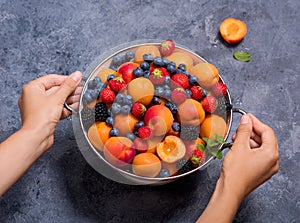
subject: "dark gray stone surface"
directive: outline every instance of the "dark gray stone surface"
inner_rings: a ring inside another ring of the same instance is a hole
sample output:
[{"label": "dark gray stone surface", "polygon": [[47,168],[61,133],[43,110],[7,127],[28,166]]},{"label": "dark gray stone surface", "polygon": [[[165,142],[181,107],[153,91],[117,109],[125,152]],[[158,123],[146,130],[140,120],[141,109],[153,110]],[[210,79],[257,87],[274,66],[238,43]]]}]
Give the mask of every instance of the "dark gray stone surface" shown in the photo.
[{"label": "dark gray stone surface", "polygon": [[[300,222],[300,108],[299,85],[300,87],[299,38],[300,5],[298,0],[280,1],[240,1],[236,0],[208,1],[163,1],[135,0],[131,1],[109,0],[102,1],[88,0],[63,1],[59,0],[40,1],[36,0],[0,0],[0,142],[5,139],[20,127],[20,121],[17,102],[23,84],[31,80],[49,73],[68,74],[78,69],[84,71],[96,56],[116,45],[137,39],[152,38],[170,38],[194,50],[216,66],[230,89],[234,105],[253,113],[266,123],[273,127],[278,137],[280,149],[280,170],[278,174],[247,197],[241,205],[234,222]],[[0,222],[194,222],[204,209],[213,191],[222,162],[215,160],[207,169],[164,186],[151,187],[122,185],[106,179],[89,166],[78,150],[72,128],[72,122],[69,118],[58,125],[53,148],[43,155],[28,171],[0,200]],[[234,17],[244,20],[248,26],[248,34],[242,42],[235,46],[228,46],[222,42],[218,36],[218,26],[225,17]],[[238,62],[231,57],[236,50],[249,50],[253,59],[248,63]]]}]

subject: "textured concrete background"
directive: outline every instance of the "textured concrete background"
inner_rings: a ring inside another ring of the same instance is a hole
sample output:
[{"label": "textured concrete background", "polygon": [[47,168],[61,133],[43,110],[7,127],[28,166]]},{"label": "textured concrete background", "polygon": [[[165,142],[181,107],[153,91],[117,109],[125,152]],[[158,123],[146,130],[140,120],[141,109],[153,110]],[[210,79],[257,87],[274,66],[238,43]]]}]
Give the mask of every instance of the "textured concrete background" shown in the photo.
[{"label": "textured concrete background", "polygon": [[[280,148],[280,170],[278,174],[247,197],[240,207],[234,222],[300,222],[300,114],[299,103],[300,69],[299,56],[300,16],[299,11],[300,5],[298,0],[278,1],[269,0],[245,1],[231,0],[211,1],[181,1],[135,0],[131,1],[111,0],[75,0],[71,1],[53,0],[42,1],[34,0],[0,0],[0,142],[21,127],[17,103],[23,85],[31,80],[49,73],[68,74],[78,69],[84,71],[96,56],[116,45],[133,40],[148,38],[172,39],[194,50],[217,67],[230,90],[234,105],[253,113],[269,125],[273,127],[278,137]],[[111,181],[100,175],[89,166],[78,150],[72,128],[72,122],[69,118],[58,125],[54,146],[37,161],[28,171],[0,200],[0,222],[171,222],[194,222],[204,209],[210,197],[219,174],[221,162],[216,160],[207,169],[167,185],[154,187],[122,185]],[[230,47],[223,43],[218,36],[218,26],[223,19],[230,16],[244,20],[248,26],[248,33],[244,41],[234,47]],[[232,56],[235,50],[249,50],[253,58],[248,64],[234,60]]]}]

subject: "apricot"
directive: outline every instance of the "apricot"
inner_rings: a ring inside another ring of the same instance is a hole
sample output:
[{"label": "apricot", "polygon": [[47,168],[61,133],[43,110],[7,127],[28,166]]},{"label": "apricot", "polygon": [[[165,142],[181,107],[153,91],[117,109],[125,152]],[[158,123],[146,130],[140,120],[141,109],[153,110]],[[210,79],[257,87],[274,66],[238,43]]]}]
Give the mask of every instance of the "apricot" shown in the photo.
[{"label": "apricot", "polygon": [[185,146],[183,142],[179,137],[171,135],[165,137],[164,141],[158,144],[156,150],[159,157],[165,162],[169,163],[173,163],[181,159],[185,156],[186,150]]},{"label": "apricot", "polygon": [[156,153],[156,148],[159,143],[162,142],[162,141],[164,137],[165,136],[155,136],[151,137],[151,138],[147,140],[148,150],[147,152],[154,153]]},{"label": "apricot", "polygon": [[217,115],[213,114],[209,115],[208,114],[200,126],[200,134],[201,138],[206,138],[215,139],[215,134],[217,134],[220,136],[225,137],[226,132],[227,128],[225,120],[221,117]]},{"label": "apricot", "polygon": [[133,173],[140,176],[151,177],[156,177],[159,173],[161,169],[161,162],[159,158],[155,155],[153,153],[149,153],[145,152],[147,153],[141,153],[135,156],[132,163],[132,169]]},{"label": "apricot", "polygon": [[207,63],[198,63],[198,64],[194,66],[189,70],[190,74],[197,77],[199,85],[205,88],[210,88],[214,85],[219,81],[219,73],[217,69],[213,64]]},{"label": "apricot", "polygon": [[131,114],[117,114],[114,119],[114,123],[113,127],[117,128],[119,131],[121,136],[125,136],[128,133],[130,133],[134,131],[134,126],[138,119],[136,118],[130,113]]},{"label": "apricot", "polygon": [[179,121],[180,119],[181,125],[190,125],[197,126],[201,124],[199,123],[202,123],[205,117],[205,112],[200,102],[197,101],[193,99],[187,99],[187,100],[178,106],[178,110],[177,117]]},{"label": "apricot", "polygon": [[160,105],[155,105],[153,106],[152,106],[147,110],[145,114],[144,119],[145,124],[151,128],[154,136],[161,136],[166,134],[171,128],[172,124],[174,120],[173,116],[171,112],[166,106]]},{"label": "apricot", "polygon": [[157,46],[153,45],[144,45],[139,47],[138,47],[135,53],[135,62],[140,64],[141,63],[144,61],[143,56],[145,54],[151,54],[153,58],[157,57],[161,57],[160,51],[159,50]]},{"label": "apricot", "polygon": [[164,58],[167,59],[170,61],[172,61],[176,63],[176,67],[177,66],[180,64],[185,64],[186,66],[186,70],[189,71],[189,70],[193,65],[193,61],[192,57],[185,53],[179,52],[173,52],[172,54]]},{"label": "apricot", "polygon": [[224,20],[223,21],[220,26],[220,33],[222,37],[226,42],[230,44],[234,44],[240,42],[245,36],[247,32],[247,26],[243,21],[236,19],[232,18],[228,18]]},{"label": "apricot", "polygon": [[120,168],[128,166],[128,165],[133,159],[136,153],[135,148],[134,150],[133,142],[129,139],[125,137],[110,137],[106,142],[104,148],[103,153],[107,161],[113,165]]},{"label": "apricot", "polygon": [[111,74],[112,74],[116,75],[116,71],[113,70],[109,68],[105,68],[103,69],[96,75],[100,77],[100,78],[103,83],[107,83],[107,77]]},{"label": "apricot", "polygon": [[128,94],[130,94],[135,102],[139,102],[145,105],[146,106],[151,103],[152,99],[154,95],[154,91],[155,91],[154,87],[152,83],[149,79],[142,77],[141,77],[133,80],[129,83],[127,88],[128,90]]},{"label": "apricot", "polygon": [[89,129],[88,132],[88,136],[89,140],[96,149],[100,151],[103,151],[103,147],[105,143],[108,139],[110,137],[109,133],[112,128],[109,126],[104,122],[96,122],[98,123],[94,123]]}]

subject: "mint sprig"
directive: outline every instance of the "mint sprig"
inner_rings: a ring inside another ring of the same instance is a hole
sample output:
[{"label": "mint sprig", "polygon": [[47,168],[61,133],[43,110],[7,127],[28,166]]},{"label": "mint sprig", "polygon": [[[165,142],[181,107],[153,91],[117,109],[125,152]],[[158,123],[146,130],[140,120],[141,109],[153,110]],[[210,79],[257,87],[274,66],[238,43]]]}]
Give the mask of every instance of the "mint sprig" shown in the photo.
[{"label": "mint sprig", "polygon": [[[210,154],[219,159],[223,159],[222,158],[223,155],[221,150],[219,150],[220,145],[223,145],[225,142],[224,138],[221,136],[217,134],[215,134],[215,139],[205,138],[202,139],[206,142],[205,151],[209,152]],[[199,146],[198,144],[198,147],[200,150]]]},{"label": "mint sprig", "polygon": [[239,61],[245,62],[249,62],[251,58],[251,56],[249,52],[237,51],[236,52],[235,51],[233,55],[234,59],[235,59]]}]

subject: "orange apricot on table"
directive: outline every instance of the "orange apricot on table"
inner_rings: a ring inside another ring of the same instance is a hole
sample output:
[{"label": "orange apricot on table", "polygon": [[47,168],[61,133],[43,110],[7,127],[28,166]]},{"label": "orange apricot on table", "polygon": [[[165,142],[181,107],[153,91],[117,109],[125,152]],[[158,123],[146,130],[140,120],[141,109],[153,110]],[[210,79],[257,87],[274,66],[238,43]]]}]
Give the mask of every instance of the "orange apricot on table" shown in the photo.
[{"label": "orange apricot on table", "polygon": [[200,102],[197,101],[193,99],[187,99],[187,100],[178,106],[178,108],[177,117],[180,121],[182,125],[190,125],[197,126],[201,124],[205,117],[205,112]]},{"label": "orange apricot on table", "polygon": [[90,141],[95,148],[100,151],[103,151],[103,147],[105,143],[108,139],[110,137],[109,133],[112,128],[109,126],[104,122],[96,122],[90,127],[87,134]]},{"label": "orange apricot on table", "polygon": [[141,46],[136,49],[135,56],[135,62],[138,63],[142,63],[144,61],[143,56],[145,54],[151,54],[153,58],[157,57],[161,57],[160,51],[159,50],[157,46],[153,45],[145,45]]},{"label": "orange apricot on table", "polygon": [[247,32],[247,25],[242,21],[237,19],[231,18],[227,18],[221,23],[220,28],[220,33],[222,37],[226,42],[230,44],[234,44],[240,42],[245,36]]},{"label": "orange apricot on table", "polygon": [[179,64],[185,64],[186,66],[186,70],[189,71],[189,70],[193,65],[193,61],[192,57],[185,53],[179,52],[173,52],[172,54],[164,58],[167,59],[172,62],[176,63],[177,68]]},{"label": "orange apricot on table", "polygon": [[186,150],[185,146],[183,142],[179,137],[171,135],[165,137],[164,141],[158,144],[156,149],[157,153],[161,160],[168,163],[173,163],[181,159],[185,156]]},{"label": "orange apricot on table", "polygon": [[128,133],[130,133],[134,131],[134,126],[138,119],[136,118],[130,113],[131,114],[117,114],[114,119],[114,123],[113,127],[118,129],[120,133],[121,136],[125,136]]},{"label": "orange apricot on table", "polygon": [[152,99],[154,95],[155,90],[154,86],[150,80],[147,78],[141,77],[133,80],[129,83],[127,88],[128,92],[132,97],[134,101],[135,102],[139,102],[145,105],[146,106],[151,103]]},{"label": "orange apricot on table", "polygon": [[217,134],[220,136],[225,137],[227,126],[225,120],[221,117],[217,115],[213,114],[209,115],[207,115],[200,127],[200,134],[201,138],[206,138],[215,139],[215,134]]},{"label": "orange apricot on table", "polygon": [[190,74],[197,77],[199,85],[205,88],[210,88],[214,85],[219,81],[219,73],[217,69],[213,64],[207,63],[199,63],[189,69]]},{"label": "orange apricot on table", "polygon": [[149,177],[156,177],[159,173],[161,169],[161,162],[159,158],[155,155],[153,153],[149,153],[145,152],[147,153],[141,153],[135,156],[132,163],[132,169],[133,173],[140,176]]}]

